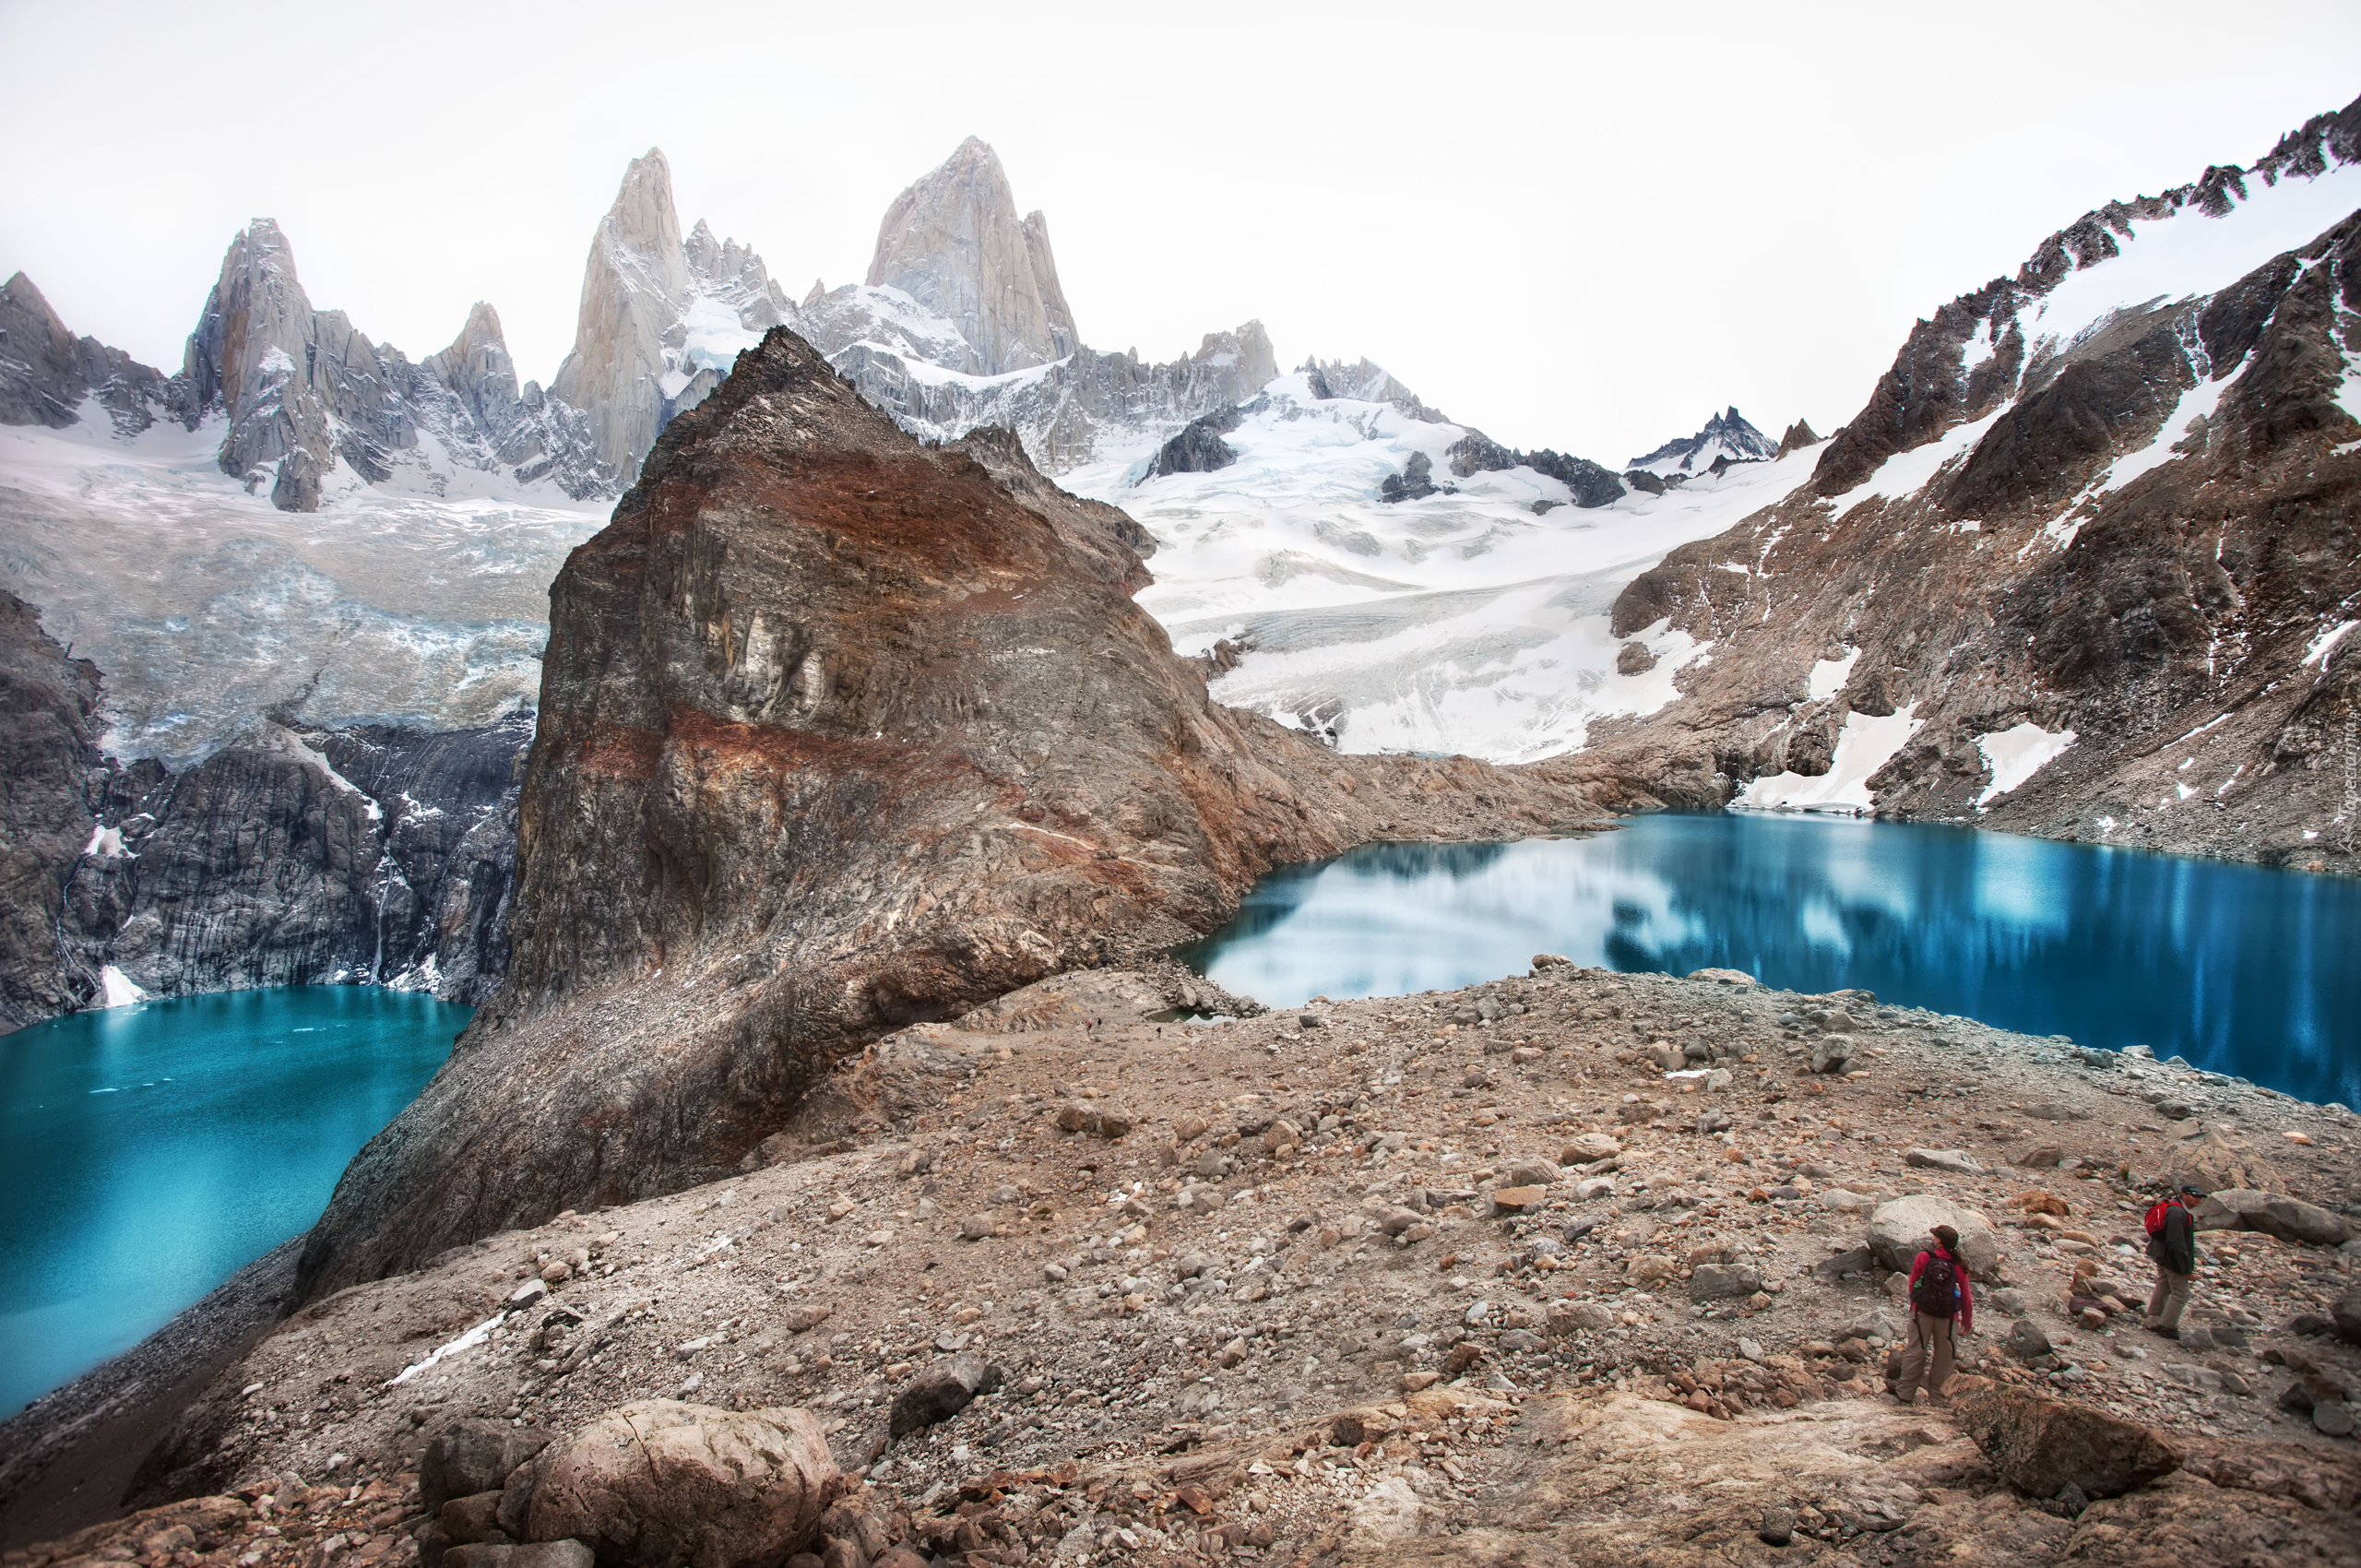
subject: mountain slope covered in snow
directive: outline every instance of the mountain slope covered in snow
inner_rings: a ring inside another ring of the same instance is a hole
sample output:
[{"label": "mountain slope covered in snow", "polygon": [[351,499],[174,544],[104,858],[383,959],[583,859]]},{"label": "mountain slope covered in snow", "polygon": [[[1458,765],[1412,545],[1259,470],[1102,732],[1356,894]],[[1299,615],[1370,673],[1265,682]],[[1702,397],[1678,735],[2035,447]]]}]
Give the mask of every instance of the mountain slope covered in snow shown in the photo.
[{"label": "mountain slope covered in snow", "polygon": [[2215,166],[2189,186],[2098,208],[2045,242],[2017,273],[1949,303],[1917,326],[1860,413],[1822,447],[1808,486],[1727,532],[1682,547],[1620,594],[1613,616],[1618,633],[1714,641],[1718,658],[1656,715],[1594,736],[1585,768],[1629,783],[1633,801],[1844,808],[2307,864],[2350,858],[2360,795],[2361,638],[2361,565],[2352,534],[2361,477],[2361,102],[2293,131],[2252,167]]},{"label": "mountain slope covered in snow", "polygon": [[[1595,466],[1557,478],[1549,453],[1520,462],[1473,429],[1443,422],[1388,377],[1391,399],[1323,396],[1334,384],[1312,366],[1274,382],[1218,428],[1216,460],[1200,469],[1162,472],[1152,458],[1086,466],[1063,477],[1069,489],[1121,505],[1156,538],[1155,583],[1138,596],[1185,653],[1207,658],[1217,699],[1311,731],[1345,750],[1464,753],[1497,761],[1532,760],[1580,747],[1598,719],[1651,712],[1674,697],[1674,674],[1712,652],[1679,632],[1635,642],[1611,635],[1608,613],[1619,590],[1676,544],[1720,531],[1809,476],[1809,457],[1737,469],[1658,495],[1622,487]],[[1406,471],[1428,476],[1414,495],[1398,483]]]}]

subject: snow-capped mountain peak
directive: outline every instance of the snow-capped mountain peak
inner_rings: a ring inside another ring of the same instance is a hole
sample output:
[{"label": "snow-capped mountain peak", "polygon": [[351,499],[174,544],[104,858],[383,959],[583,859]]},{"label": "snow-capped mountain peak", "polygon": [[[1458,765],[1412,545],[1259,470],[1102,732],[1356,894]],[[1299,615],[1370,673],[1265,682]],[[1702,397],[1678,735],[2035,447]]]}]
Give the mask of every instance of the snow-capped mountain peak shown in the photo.
[{"label": "snow-capped mountain peak", "polygon": [[1707,471],[1718,458],[1738,463],[1767,460],[1778,455],[1780,443],[1750,424],[1733,405],[1724,412],[1714,415],[1694,434],[1672,440],[1624,465],[1627,470],[1641,470],[1662,477],[1673,474],[1692,475]]}]

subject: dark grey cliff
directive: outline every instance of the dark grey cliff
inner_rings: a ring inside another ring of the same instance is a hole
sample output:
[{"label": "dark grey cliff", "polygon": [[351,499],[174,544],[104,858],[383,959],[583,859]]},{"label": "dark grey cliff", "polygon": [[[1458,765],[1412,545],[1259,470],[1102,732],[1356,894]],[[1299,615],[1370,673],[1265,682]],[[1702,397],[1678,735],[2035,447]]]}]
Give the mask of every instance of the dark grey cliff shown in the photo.
[{"label": "dark grey cliff", "polygon": [[100,672],[87,660],[75,660],[41,628],[38,612],[10,595],[0,593],[0,1032],[77,1007],[80,997],[59,970],[57,934],[65,885],[91,832],[93,817],[84,793],[86,778],[98,756],[92,740]]},{"label": "dark grey cliff", "polygon": [[154,758],[123,765],[98,751],[101,672],[46,636],[31,606],[0,594],[0,1028],[9,1029],[102,1002],[109,970],[150,996],[304,983],[393,983],[472,1004],[492,992],[504,968],[506,907],[513,873],[518,768],[532,729],[528,716],[447,734],[382,727],[306,731],[265,723],[235,744],[177,774]]}]

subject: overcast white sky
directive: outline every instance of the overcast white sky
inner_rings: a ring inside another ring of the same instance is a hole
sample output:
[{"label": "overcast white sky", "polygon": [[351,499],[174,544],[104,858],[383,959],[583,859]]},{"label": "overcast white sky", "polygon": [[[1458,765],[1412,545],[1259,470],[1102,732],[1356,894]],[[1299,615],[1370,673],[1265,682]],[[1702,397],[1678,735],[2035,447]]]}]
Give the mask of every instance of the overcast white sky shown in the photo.
[{"label": "overcast white sky", "polygon": [[2101,202],[2189,182],[2211,161],[2251,162],[2285,129],[2361,94],[2361,5],[2344,4],[1572,5],[917,6],[43,4],[2,0],[0,273],[26,270],[70,326],[173,369],[228,240],[251,213],[280,220],[313,301],[417,357],[447,343],[478,297],[496,304],[523,374],[547,381],[570,343],[587,243],[628,158],[656,144],[670,156],[682,217],[752,242],[791,292],[860,279],[890,198],[972,132],[998,148],[1022,208],[1046,210],[1064,285],[1086,342],[1169,359],[1211,329],[1262,318],[1288,369],[1307,355],[1373,358],[1453,417],[1521,446],[1554,445],[1617,464],[1731,402],[1773,434],[1801,414],[1824,433],[1854,413],[1916,316],[2020,263],[2041,238]]}]

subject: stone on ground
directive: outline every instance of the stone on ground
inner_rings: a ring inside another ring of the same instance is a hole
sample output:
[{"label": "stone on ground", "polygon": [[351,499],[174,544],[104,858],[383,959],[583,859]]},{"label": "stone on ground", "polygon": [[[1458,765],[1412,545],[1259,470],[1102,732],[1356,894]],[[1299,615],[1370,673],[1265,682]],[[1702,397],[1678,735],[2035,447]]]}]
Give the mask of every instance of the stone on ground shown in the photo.
[{"label": "stone on ground", "polygon": [[995,1384],[994,1370],[974,1352],[963,1352],[922,1369],[896,1396],[890,1413],[889,1434],[895,1441],[957,1415],[979,1395]]},{"label": "stone on ground", "polygon": [[460,1419],[442,1428],[429,1439],[420,1462],[420,1486],[425,1511],[437,1514],[450,1500],[499,1492],[514,1470],[540,1452],[550,1440],[548,1434],[486,1419]]},{"label": "stone on ground", "polygon": [[553,1446],[540,1458],[528,1528],[536,1542],[570,1538],[588,1544],[601,1562],[648,1568],[769,1568],[805,1545],[843,1482],[816,1419],[806,1409],[774,1408],[741,1413],[666,1399],[627,1403]]}]

